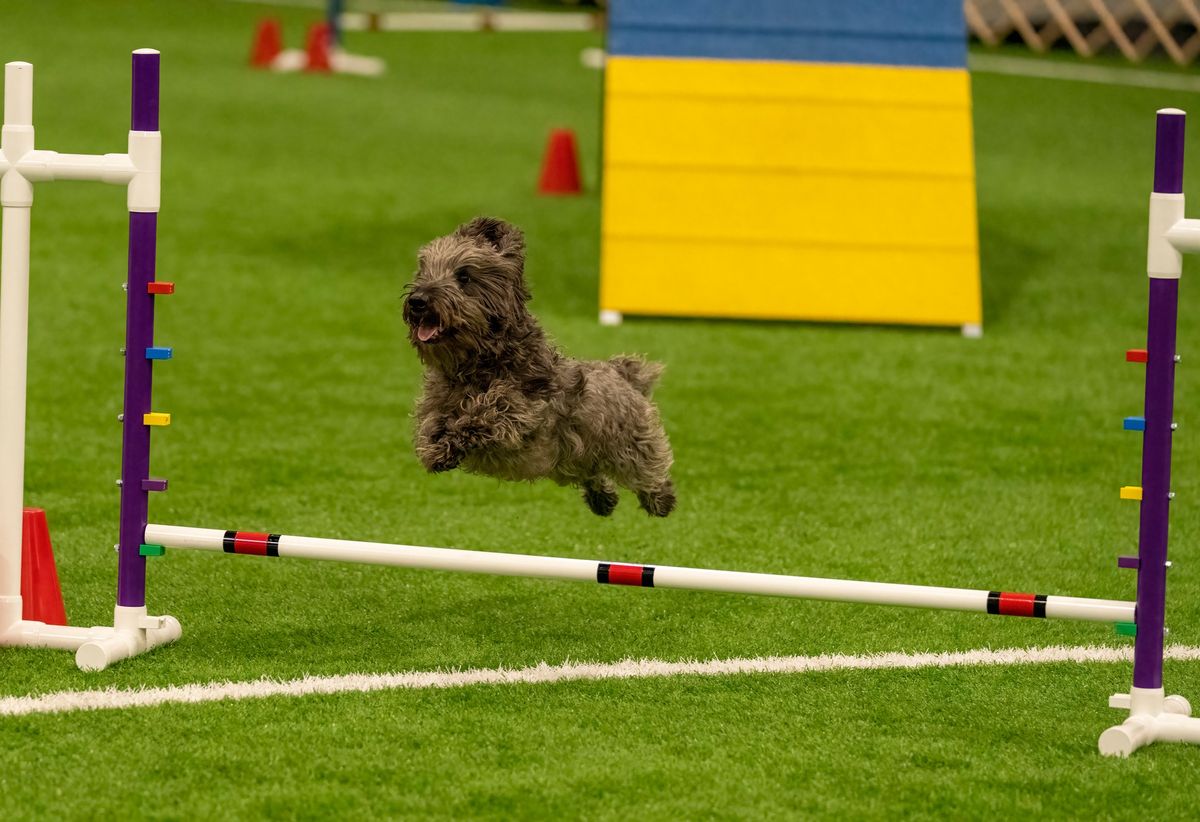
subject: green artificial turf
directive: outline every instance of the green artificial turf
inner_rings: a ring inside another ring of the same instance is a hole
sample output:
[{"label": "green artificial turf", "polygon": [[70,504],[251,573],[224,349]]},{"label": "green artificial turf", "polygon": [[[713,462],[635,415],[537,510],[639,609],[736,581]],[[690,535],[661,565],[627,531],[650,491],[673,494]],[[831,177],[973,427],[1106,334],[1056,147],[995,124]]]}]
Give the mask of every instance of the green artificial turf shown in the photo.
[{"label": "green artificial turf", "polygon": [[[1135,578],[1114,563],[1136,546],[1137,508],[1116,495],[1140,476],[1140,437],[1121,430],[1121,417],[1141,413],[1142,368],[1122,361],[1145,338],[1145,226],[1155,107],[1200,108],[1200,95],[977,74],[973,80],[986,335],[975,342],[947,330],[639,319],[614,329],[597,325],[601,74],[580,66],[579,50],[601,44],[596,34],[355,34],[349,47],[388,60],[384,79],[264,74],[245,68],[254,22],[272,13],[297,46],[313,11],[228,3],[55,0],[0,7],[0,57],[35,63],[38,146],[68,152],[122,151],[127,125],[129,50],[161,48],[164,150],[158,277],[177,282],[176,295],[159,301],[157,343],[176,350],[155,372],[156,409],[173,413],[172,426],[154,433],[153,472],[172,484],[152,501],[153,522],[603,559],[1130,599]],[[1140,819],[1146,790],[1157,818],[1189,817],[1198,750],[1158,745],[1123,763],[1098,758],[1095,737],[1120,715],[1104,706],[1109,693],[1129,687],[1127,665],[696,678],[373,694],[0,720],[0,819],[438,816],[661,818],[807,815],[979,817],[1010,812]],[[149,561],[149,608],[181,619],[183,641],[98,674],[80,673],[67,653],[0,649],[0,695],[323,674],[593,661],[1126,643],[1107,626],[236,557],[171,552]],[[410,449],[410,413],[421,376],[399,320],[399,295],[420,244],[478,213],[501,214],[527,230],[533,306],[556,341],[577,357],[640,351],[669,365],[657,398],[675,449],[680,508],[667,520],[650,520],[626,497],[610,520],[593,517],[570,489],[423,472]],[[38,185],[34,230],[26,501],[47,508],[72,623],[109,623],[114,593],[125,227],[124,193],[94,184]],[[1184,279],[1181,297],[1170,638],[1200,645],[1198,458],[1190,412],[1199,399],[1191,343],[1200,336],[1200,298]],[[578,198],[538,198],[534,186],[547,131],[563,125],[578,133],[588,193]],[[1167,685],[1200,702],[1200,664],[1171,663]],[[1186,187],[1200,190],[1194,163]]]}]

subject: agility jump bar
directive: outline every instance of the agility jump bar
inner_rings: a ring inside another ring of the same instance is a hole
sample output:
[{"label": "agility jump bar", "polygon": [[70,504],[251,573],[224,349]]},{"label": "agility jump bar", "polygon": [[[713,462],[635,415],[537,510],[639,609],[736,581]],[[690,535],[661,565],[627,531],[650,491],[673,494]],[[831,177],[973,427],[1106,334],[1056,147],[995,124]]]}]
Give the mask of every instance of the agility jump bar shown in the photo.
[{"label": "agility jump bar", "polygon": [[151,524],[146,527],[146,543],[173,549],[196,550],[271,557],[308,559],[509,576],[584,581],[640,587],[684,589],[855,603],[980,612],[989,614],[1118,623],[1134,623],[1134,602],[875,582],[816,578],[773,574],[607,562],[580,559],[354,541]]}]

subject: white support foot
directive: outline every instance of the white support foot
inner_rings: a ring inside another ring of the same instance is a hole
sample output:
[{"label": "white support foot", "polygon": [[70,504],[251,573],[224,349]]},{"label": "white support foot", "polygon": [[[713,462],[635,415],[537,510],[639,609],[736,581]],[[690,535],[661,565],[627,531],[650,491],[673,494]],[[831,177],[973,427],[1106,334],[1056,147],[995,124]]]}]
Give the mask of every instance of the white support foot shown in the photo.
[{"label": "white support foot", "polygon": [[983,338],[983,328],[981,324],[969,323],[961,325],[961,333],[964,338],[975,339]]},{"label": "white support foot", "polygon": [[[140,654],[160,645],[175,641],[181,636],[181,626],[175,618],[170,616],[147,616],[145,607],[136,608],[116,606],[113,626],[82,627],[51,625],[40,622],[20,619],[10,620],[0,634],[0,646],[42,648],[75,651],[77,666],[86,671],[102,670],[112,663]],[[13,612],[12,601],[16,602],[15,614],[20,614],[20,597],[0,598],[0,618]]]},{"label": "white support foot", "polygon": [[116,606],[114,614],[114,628],[105,636],[90,640],[80,645],[76,654],[76,664],[81,670],[90,671],[102,670],[115,662],[144,653],[160,645],[176,641],[181,635],[181,626],[175,618],[170,616],[147,616],[145,607],[128,607]]},{"label": "white support foot", "polygon": [[1130,694],[1114,694],[1109,701],[1111,707],[1130,710],[1130,715],[1123,724],[1109,728],[1099,738],[1099,751],[1106,756],[1126,757],[1138,749],[1157,741],[1200,744],[1200,718],[1190,717],[1191,708],[1187,700],[1179,695],[1166,696],[1163,689],[1147,689],[1133,688]]},{"label": "white support foot", "polygon": [[301,71],[307,66],[307,52],[301,49],[285,49],[275,57],[270,66],[273,71],[282,72],[296,72]]},{"label": "white support foot", "polygon": [[602,326],[618,326],[622,324],[623,320],[623,314],[619,311],[602,309],[599,314],[599,321]]},{"label": "white support foot", "polygon": [[381,58],[348,53],[339,49],[331,49],[329,56],[331,68],[335,73],[352,74],[363,76],[375,77],[382,76],[386,70],[386,64]]}]

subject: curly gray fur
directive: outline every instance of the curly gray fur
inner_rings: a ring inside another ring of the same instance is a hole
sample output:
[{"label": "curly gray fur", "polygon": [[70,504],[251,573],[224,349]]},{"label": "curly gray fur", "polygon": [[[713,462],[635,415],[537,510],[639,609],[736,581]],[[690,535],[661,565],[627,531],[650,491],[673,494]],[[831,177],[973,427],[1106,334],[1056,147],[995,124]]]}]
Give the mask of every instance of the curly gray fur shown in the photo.
[{"label": "curly gray fur", "polygon": [[663,367],[636,357],[620,356],[604,361],[579,361],[566,356],[550,343],[526,305],[531,296],[524,278],[525,246],[521,230],[499,219],[480,217],[421,248],[415,280],[407,286],[403,312],[410,340],[425,367],[423,392],[416,407],[415,453],[430,472],[462,469],[511,481],[549,478],[562,485],[578,486],[588,507],[598,515],[609,516],[618,502],[618,484],[635,492],[642,508],[653,516],[667,516],[677,500],[670,476],[672,453],[657,410],[649,398]]}]

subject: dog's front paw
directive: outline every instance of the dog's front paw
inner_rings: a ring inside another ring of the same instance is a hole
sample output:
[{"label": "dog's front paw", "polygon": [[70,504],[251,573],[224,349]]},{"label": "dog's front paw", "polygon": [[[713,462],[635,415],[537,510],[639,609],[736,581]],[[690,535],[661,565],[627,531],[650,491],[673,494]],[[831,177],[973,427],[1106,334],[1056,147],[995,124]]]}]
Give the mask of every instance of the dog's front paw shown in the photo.
[{"label": "dog's front paw", "polygon": [[462,458],[462,454],[449,454],[426,465],[427,469],[432,473],[439,473],[449,471],[456,468],[460,465]]},{"label": "dog's front paw", "polygon": [[465,451],[453,443],[444,438],[419,449],[418,456],[423,466],[431,473],[438,473],[448,471],[458,467],[465,455]]}]

